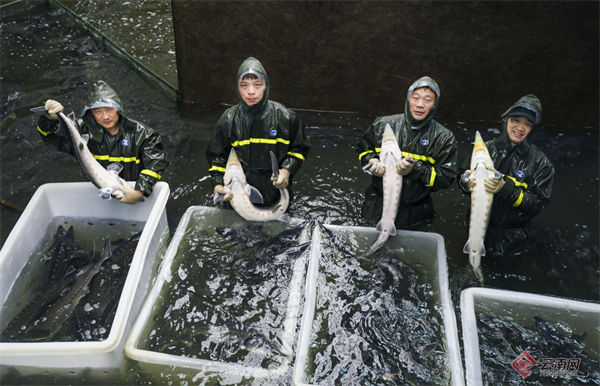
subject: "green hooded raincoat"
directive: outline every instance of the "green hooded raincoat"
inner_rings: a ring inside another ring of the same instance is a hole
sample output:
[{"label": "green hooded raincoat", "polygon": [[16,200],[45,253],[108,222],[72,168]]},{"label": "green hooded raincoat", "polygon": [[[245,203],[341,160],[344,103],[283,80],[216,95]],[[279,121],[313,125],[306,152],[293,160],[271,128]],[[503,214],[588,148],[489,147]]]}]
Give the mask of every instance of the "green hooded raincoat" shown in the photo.
[{"label": "green hooded raincoat", "polygon": [[263,196],[265,206],[271,206],[279,200],[279,190],[273,186],[271,179],[272,173],[270,150],[275,154],[279,162],[279,167],[289,170],[290,176],[288,189],[292,198],[292,186],[293,178],[306,159],[310,148],[309,138],[304,133],[300,118],[296,113],[279,103],[269,100],[269,82],[266,71],[258,60],[251,57],[243,62],[239,69],[236,80],[236,90],[240,81],[246,74],[254,74],[262,78],[266,84],[263,99],[256,105],[248,106],[239,95],[241,102],[225,111],[215,126],[214,132],[206,151],[206,156],[210,167],[209,171],[213,185],[223,185],[223,178],[230,151],[234,147],[243,166],[248,183],[258,189]]},{"label": "green hooded raincoat", "polygon": [[[102,80],[95,84],[79,119],[76,123],[81,134],[89,134],[90,139],[87,145],[96,160],[105,167],[113,163],[119,163],[124,166],[119,176],[127,181],[136,181],[135,189],[143,192],[145,196],[149,196],[152,192],[154,184],[162,178],[162,173],[169,164],[161,142],[161,136],[149,127],[126,116],[120,99],[113,89]],[[67,137],[54,134],[58,129],[60,121],[41,116],[38,123],[38,130],[45,144],[55,147],[60,151],[74,155],[71,140]],[[119,122],[120,130],[115,136],[110,135],[106,130],[95,121],[91,109],[102,107],[111,107],[116,109],[120,116]]]},{"label": "green hooded raincoat", "polygon": [[[525,139],[518,145],[513,147],[510,142],[507,132],[507,118],[512,110],[519,107],[525,108],[533,112],[536,118],[534,125],[534,131],[541,121],[542,107],[538,98],[533,95],[528,95],[521,98],[502,115],[503,121],[501,133],[498,138],[485,142],[496,169],[503,174],[505,185],[494,197],[490,221],[484,243],[487,251],[486,255],[511,257],[522,255],[528,238],[531,219],[540,213],[549,201],[552,189],[554,174],[554,167],[544,153]],[[469,193],[459,177],[470,166],[470,155],[459,167],[458,185],[464,193]]]},{"label": "green hooded raincoat", "polygon": [[[381,142],[385,127],[388,123],[394,132],[403,156],[412,156],[415,160],[414,168],[408,175],[404,177],[399,207],[395,223],[397,227],[405,227],[417,225],[432,219],[435,215],[431,193],[437,190],[447,188],[452,182],[456,175],[457,149],[456,141],[453,133],[433,119],[439,102],[440,92],[437,83],[429,77],[423,77],[412,84],[408,91],[404,114],[380,117],[368,128],[356,148],[359,160],[364,167],[371,158],[379,158]],[[377,222],[381,219],[383,202],[382,178],[373,176],[372,181],[365,194],[365,198],[362,209],[362,215],[370,221]],[[435,104],[425,119],[418,121],[414,120],[409,109],[408,98],[414,90],[422,87],[429,87],[437,95]]]}]

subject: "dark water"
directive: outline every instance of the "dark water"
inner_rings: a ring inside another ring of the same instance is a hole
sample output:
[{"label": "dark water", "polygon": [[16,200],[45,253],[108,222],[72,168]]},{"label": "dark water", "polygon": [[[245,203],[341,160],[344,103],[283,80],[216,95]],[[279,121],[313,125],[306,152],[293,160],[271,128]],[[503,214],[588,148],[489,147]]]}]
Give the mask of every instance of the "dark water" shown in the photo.
[{"label": "dark water", "polygon": [[[207,174],[208,166],[204,153],[214,125],[226,106],[207,106],[179,107],[175,101],[121,60],[106,51],[65,14],[44,2],[32,1],[1,8],[0,41],[0,115],[0,198],[24,208],[37,188],[44,183],[86,181],[75,159],[44,146],[36,129],[36,120],[28,109],[41,105],[50,97],[58,100],[70,111],[80,112],[93,82],[102,79],[114,86],[130,116],[144,122],[162,134],[165,147],[172,163],[162,177],[172,188],[166,209],[172,233],[186,209],[193,205],[212,205],[211,183],[198,181]],[[599,271],[599,145],[598,126],[591,129],[544,126],[533,134],[533,142],[547,154],[557,168],[551,203],[534,221],[534,232],[526,255],[522,260],[483,267],[486,286],[599,302],[600,298]],[[299,111],[314,144],[307,161],[295,179],[295,199],[290,208],[291,216],[338,225],[374,226],[359,216],[363,194],[370,178],[361,171],[353,147],[374,117],[354,114],[322,113]],[[97,22],[105,33],[133,52],[151,68],[171,81],[176,78],[173,64],[170,12],[165,1],[132,1],[109,7],[111,2],[76,1],[74,6],[84,17]],[[452,297],[456,307],[461,289],[478,285],[462,249],[467,237],[467,230],[463,225],[469,201],[454,185],[433,195],[438,216],[434,224],[417,230],[436,232],[445,237]],[[475,131],[479,130],[485,140],[496,137],[500,122],[453,122],[440,117],[439,121],[455,133],[462,157],[470,154]],[[0,243],[4,243],[21,213],[1,204]],[[280,102],[293,107],[293,100]],[[275,87],[271,96],[277,100]]]},{"label": "dark water", "polygon": [[[559,323],[552,323],[538,316],[534,317],[530,325],[516,322],[501,318],[488,316],[482,313],[477,313],[482,365],[482,377],[485,385],[519,385],[523,383],[523,378],[510,365],[524,350],[535,359],[538,365],[525,380],[528,385],[600,385],[600,365],[598,354],[597,341],[588,338],[587,333],[574,334],[569,327]],[[552,359],[547,367],[548,371],[553,368],[555,359],[580,359],[579,367],[573,376],[552,376],[542,375],[544,358]]]},{"label": "dark water", "polygon": [[405,248],[389,250],[386,246],[376,254],[357,259],[357,254],[364,253],[364,248],[356,248],[359,243],[353,236],[330,231],[323,234],[317,291],[317,300],[310,347],[307,377],[306,382],[311,384],[372,385],[420,384],[443,385],[449,383],[442,320],[434,301],[433,285],[425,280],[420,268],[406,264],[407,255],[418,253]]},{"label": "dark water", "polygon": [[[29,328],[53,314],[51,310],[54,304],[61,296],[39,308],[28,323],[19,327],[10,321],[22,312],[29,313],[28,305],[38,299],[50,299],[55,285],[65,281],[66,276],[77,275],[86,269],[103,251],[105,236],[111,240],[110,249],[113,253],[99,268],[99,272],[89,282],[88,289],[75,306],[69,317],[59,325],[52,336],[40,337],[42,342],[90,341],[104,340],[108,337],[135,248],[129,248],[124,255],[118,252],[120,247],[127,243],[129,238],[142,230],[145,223],[136,223],[120,220],[69,218],[60,216],[53,218],[47,229],[46,236],[27,262],[10,291],[1,313],[0,330],[4,331],[2,341],[7,342],[31,341],[36,335],[22,331],[25,326]],[[52,253],[57,234],[64,233],[72,231],[72,237],[63,238],[56,244],[58,253]],[[69,284],[63,292],[73,287]],[[117,262],[117,257],[125,257]],[[7,332],[9,326],[11,333]]]}]

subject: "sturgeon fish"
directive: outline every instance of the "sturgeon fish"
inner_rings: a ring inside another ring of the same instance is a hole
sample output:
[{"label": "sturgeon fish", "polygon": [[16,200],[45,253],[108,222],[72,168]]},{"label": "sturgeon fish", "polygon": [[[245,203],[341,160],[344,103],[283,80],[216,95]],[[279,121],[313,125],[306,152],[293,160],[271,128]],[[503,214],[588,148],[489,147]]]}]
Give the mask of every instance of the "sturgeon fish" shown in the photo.
[{"label": "sturgeon fish", "polygon": [[[118,163],[113,163],[104,168],[94,157],[87,146],[90,136],[86,134],[81,135],[77,129],[75,122],[75,115],[72,113],[67,116],[60,112],[58,114],[59,118],[64,126],[60,129],[63,130],[66,126],[66,134],[71,140],[75,154],[84,173],[88,179],[94,186],[98,188],[98,196],[103,200],[109,200],[113,197],[120,199],[124,196],[120,189],[127,187],[125,181],[118,177],[118,175],[124,167]],[[47,110],[43,107],[40,107],[31,109],[32,112],[40,114],[47,114]]]},{"label": "sturgeon fish", "polygon": [[[256,207],[254,203],[263,204],[263,198],[261,194],[257,189],[246,182],[246,177],[235,149],[232,148],[227,162],[224,180],[227,189],[232,193],[233,197],[230,202],[234,210],[243,218],[249,221],[270,221],[274,220],[289,221],[289,216],[285,213],[289,205],[290,201],[289,193],[287,189],[279,189],[280,193],[280,200],[274,206],[267,208]],[[279,174],[279,168],[277,159],[274,154],[270,151],[273,171],[273,178],[277,178]],[[219,201],[219,197],[215,195],[215,203]]]},{"label": "sturgeon fish", "polygon": [[469,237],[464,247],[463,252],[469,255],[469,260],[478,279],[483,283],[483,275],[480,266],[481,260],[481,256],[485,256],[485,250],[484,241],[489,221],[493,200],[493,194],[486,191],[484,182],[488,177],[492,175],[496,178],[501,177],[498,172],[494,176],[494,165],[487,148],[479,132],[476,132],[475,140],[470,165],[471,174],[475,179],[476,183],[471,193],[471,207],[469,233]]},{"label": "sturgeon fish", "polygon": [[98,272],[102,263],[111,256],[111,246],[110,239],[107,235],[105,239],[103,251],[99,256],[94,258],[93,261],[76,274],[72,286],[50,307],[42,315],[39,319],[34,322],[32,326],[28,328],[24,331],[25,337],[24,341],[32,341],[49,340],[56,334],[64,322],[68,320],[74,312],[79,302],[89,291],[88,287],[91,280]]},{"label": "sturgeon fish", "polygon": [[403,177],[397,173],[396,168],[398,162],[402,159],[402,155],[394,133],[389,124],[387,124],[383,133],[380,158],[385,167],[385,172],[383,176],[383,199],[382,216],[375,229],[380,233],[378,238],[366,254],[369,255],[383,246],[390,236],[396,235],[395,221],[398,209],[403,180]]}]

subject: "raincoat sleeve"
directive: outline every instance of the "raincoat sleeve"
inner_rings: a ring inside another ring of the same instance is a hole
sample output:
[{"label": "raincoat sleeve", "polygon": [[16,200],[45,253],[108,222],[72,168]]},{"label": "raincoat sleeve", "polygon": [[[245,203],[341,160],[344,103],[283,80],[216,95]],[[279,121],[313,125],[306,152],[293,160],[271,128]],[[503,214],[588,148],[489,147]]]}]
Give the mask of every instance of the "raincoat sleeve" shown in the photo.
[{"label": "raincoat sleeve", "polygon": [[62,152],[74,155],[74,154],[71,142],[68,137],[64,136],[65,137],[53,134],[58,128],[59,124],[59,120],[52,120],[45,116],[41,116],[38,121],[37,129],[43,142],[47,145],[51,146]]},{"label": "raincoat sleeve", "polygon": [[289,120],[290,132],[292,135],[290,146],[285,157],[281,163],[281,167],[289,170],[292,176],[295,175],[306,159],[310,149],[310,138],[304,133],[304,129],[301,123],[301,118],[297,114],[292,112],[290,122]]},{"label": "raincoat sleeve", "polygon": [[379,128],[380,124],[380,120],[378,118],[374,123],[369,126],[358,143],[356,147],[356,152],[360,163],[363,167],[373,158],[379,159],[379,154],[377,150],[376,146],[381,143],[380,135],[376,134],[380,132]]},{"label": "raincoat sleeve", "polygon": [[497,197],[511,204],[516,210],[511,214],[512,220],[527,220],[532,218],[541,212],[549,202],[553,184],[553,180],[555,171],[553,166],[545,156],[540,161],[535,171],[533,179],[526,184],[520,183],[509,177],[504,178],[505,184],[501,190],[496,194]]},{"label": "raincoat sleeve", "polygon": [[413,170],[406,177],[418,181],[423,185],[433,190],[444,189],[450,186],[457,174],[457,147],[455,137],[450,134],[440,135],[433,152],[429,157],[436,161],[432,164],[415,159]]},{"label": "raincoat sleeve", "polygon": [[224,185],[223,179],[228,158],[231,147],[231,141],[228,134],[229,132],[230,125],[225,113],[217,123],[205,154],[209,165],[209,173],[211,177],[211,182],[213,186],[220,185]]},{"label": "raincoat sleeve", "polygon": [[140,157],[143,164],[143,169],[141,170],[135,185],[135,189],[143,192],[147,198],[153,191],[153,187],[162,177],[163,172],[170,163],[167,158],[161,140],[161,135],[151,130],[151,134],[140,149]]}]

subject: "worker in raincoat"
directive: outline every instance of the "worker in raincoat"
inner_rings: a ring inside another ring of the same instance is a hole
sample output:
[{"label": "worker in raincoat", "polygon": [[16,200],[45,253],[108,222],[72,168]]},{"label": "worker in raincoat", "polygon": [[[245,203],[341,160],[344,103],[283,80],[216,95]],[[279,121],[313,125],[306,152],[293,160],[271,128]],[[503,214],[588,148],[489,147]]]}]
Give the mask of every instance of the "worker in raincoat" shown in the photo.
[{"label": "worker in raincoat", "polygon": [[[81,116],[76,122],[80,134],[88,134],[90,138],[87,145],[96,160],[105,167],[113,163],[119,163],[124,167],[118,176],[127,181],[136,181],[134,189],[127,188],[121,189],[123,196],[118,201],[129,204],[134,204],[151,194],[155,183],[162,178],[162,173],[169,164],[161,142],[161,136],[149,127],[128,117],[125,113],[120,99],[113,89],[102,80],[94,84]],[[49,114],[41,116],[38,122],[38,130],[44,143],[54,147],[60,151],[75,155],[71,142],[59,125],[58,113],[63,112],[64,108],[59,102],[49,99],[44,105]]]},{"label": "worker in raincoat", "polygon": [[[502,173],[502,179],[489,178],[485,183],[485,190],[494,194],[492,210],[484,244],[486,248],[486,256],[501,257],[517,257],[523,254],[530,231],[531,220],[540,213],[549,202],[555,173],[553,165],[543,152],[529,142],[527,138],[533,130],[540,125],[542,117],[542,106],[536,95],[525,95],[502,114],[502,129],[498,138],[485,142],[496,170]],[[459,186],[463,192],[470,193],[475,183],[468,166],[470,162],[470,157],[462,162],[459,170],[465,172],[457,178]]]},{"label": "worker in raincoat", "polygon": [[422,225],[431,221],[436,216],[431,195],[434,191],[447,188],[456,177],[457,147],[454,134],[434,119],[440,96],[440,89],[437,83],[429,77],[425,76],[414,82],[408,90],[404,114],[380,117],[367,129],[356,148],[359,160],[363,167],[370,164],[369,172],[373,175],[371,183],[366,191],[362,211],[363,217],[374,222],[379,221],[382,215],[383,198],[382,177],[386,168],[380,160],[380,150],[384,129],[388,123],[393,130],[404,158],[397,164],[397,172],[403,176],[403,182],[400,201],[395,223],[397,227],[404,228]]},{"label": "worker in raincoat", "polygon": [[[223,179],[227,162],[231,149],[234,147],[243,167],[247,182],[259,190],[263,197],[263,206],[268,207],[279,201],[279,189],[288,188],[291,199],[293,178],[305,161],[310,148],[309,138],[305,135],[300,118],[296,113],[277,102],[269,100],[269,81],[266,71],[257,59],[250,57],[243,62],[238,71],[236,81],[240,103],[226,110],[216,124],[213,135],[206,151],[206,156],[210,167],[209,171],[215,194],[224,194],[223,202],[231,200],[232,195],[223,185]],[[271,178],[273,173],[270,154],[271,150],[276,156],[279,163],[279,178],[274,182]]]}]

